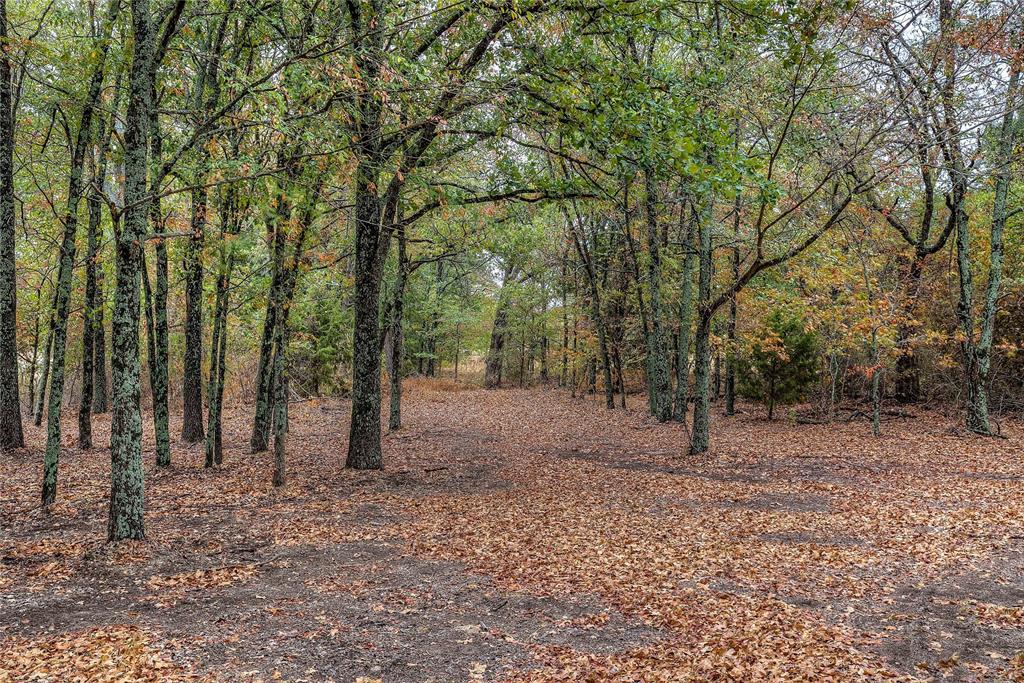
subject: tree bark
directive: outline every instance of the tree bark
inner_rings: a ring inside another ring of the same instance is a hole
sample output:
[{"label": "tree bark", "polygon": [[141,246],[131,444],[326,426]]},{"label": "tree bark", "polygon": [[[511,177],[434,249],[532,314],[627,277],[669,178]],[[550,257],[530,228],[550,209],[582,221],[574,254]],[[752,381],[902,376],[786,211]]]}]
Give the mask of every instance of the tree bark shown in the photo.
[{"label": "tree bark", "polygon": [[144,539],[144,477],[141,455],[142,423],[140,407],[139,318],[139,281],[142,243],[147,234],[148,202],[147,161],[148,123],[152,106],[154,42],[149,0],[132,0],[133,51],[129,82],[129,98],[124,139],[124,198],[126,207],[123,227],[116,240],[117,277],[112,322],[113,412],[111,426],[111,490],[108,525],[108,540]]},{"label": "tree bark", "polygon": [[[401,376],[404,353],[404,337],[403,324],[404,294],[409,265],[406,250],[406,239],[404,230],[399,230],[398,235],[398,260],[390,334],[390,347],[388,357],[388,368],[390,388],[389,430],[395,431],[401,428],[401,397],[402,389]],[[456,351],[456,376],[457,372],[457,349]]]},{"label": "tree bark", "polygon": [[499,299],[491,334],[488,352],[485,364],[485,374],[484,387],[489,388],[498,388],[502,385],[503,354],[508,328],[508,311],[509,305],[507,287],[515,272],[514,267],[506,265]]},{"label": "tree bark", "polygon": [[191,196],[192,211],[190,225],[190,236],[187,244],[185,267],[185,297],[186,301],[183,391],[182,440],[188,443],[196,443],[204,438],[202,391],[202,338],[203,256],[208,196],[204,183],[205,177],[198,179],[200,186],[193,190]]},{"label": "tree bark", "polygon": [[672,416],[671,385],[666,341],[662,321],[663,317],[661,307],[661,260],[657,218],[657,203],[655,183],[648,171],[644,173],[645,190],[645,208],[647,228],[648,263],[648,274],[651,323],[648,342],[648,367],[652,401],[652,413],[659,422],[667,422]]},{"label": "tree bark", "polygon": [[697,308],[698,314],[695,343],[694,405],[690,451],[691,456],[707,452],[710,444],[710,393],[711,347],[710,341],[711,323],[714,313],[711,303],[711,290],[713,270],[713,255],[711,235],[711,200],[705,209],[706,215],[700,222],[698,227],[699,245],[698,303]]},{"label": "tree bark", "polygon": [[[150,333],[150,365],[151,371],[150,378],[157,466],[164,467],[171,465],[169,431],[168,376],[169,354],[169,336],[167,307],[168,291],[168,254],[165,239],[159,236],[154,242],[155,268],[155,285],[151,302],[147,296],[147,313],[151,310]],[[155,89],[152,98],[154,105],[150,114],[149,131],[151,152],[150,165],[152,172],[150,182],[151,199],[149,203],[152,227],[159,233],[163,233],[163,217],[158,185],[154,184],[162,157],[162,135],[156,105]],[[148,275],[143,267],[142,276],[148,287]],[[144,247],[141,254],[144,259]]]},{"label": "tree bark", "polygon": [[[693,275],[697,264],[696,233],[697,221],[693,217],[685,221],[686,225],[683,247],[684,252],[681,276],[679,319],[679,331],[677,347],[675,404],[673,414],[675,421],[685,423],[688,410],[689,391],[690,344],[693,313]],[[680,211],[685,214],[685,207]]]},{"label": "tree bark", "polygon": [[110,33],[120,7],[120,0],[111,0],[104,22],[104,28],[96,46],[99,57],[90,78],[88,93],[83,106],[72,154],[63,235],[60,252],[54,307],[52,337],[50,393],[47,412],[47,442],[44,458],[42,500],[44,505],[52,504],[56,498],[57,474],[62,432],[61,417],[66,366],[65,359],[67,332],[76,244],[79,205],[84,193],[83,180],[86,154],[92,134],[92,117],[100,97]]},{"label": "tree bark", "polygon": [[[14,122],[11,61],[6,50],[0,49],[0,450],[24,447],[19,390],[17,360],[17,304],[15,203],[13,177]],[[8,36],[6,0],[0,0],[0,44],[6,45]]]},{"label": "tree bark", "polygon": [[240,227],[237,202],[237,187],[230,185],[224,190],[224,200],[221,209],[221,226],[218,273],[215,305],[212,317],[213,323],[211,343],[211,361],[208,385],[208,413],[205,452],[205,466],[210,467],[221,464],[223,460],[222,414],[225,374],[228,312],[230,295],[230,284],[234,261],[234,243],[231,238],[239,233]]}]

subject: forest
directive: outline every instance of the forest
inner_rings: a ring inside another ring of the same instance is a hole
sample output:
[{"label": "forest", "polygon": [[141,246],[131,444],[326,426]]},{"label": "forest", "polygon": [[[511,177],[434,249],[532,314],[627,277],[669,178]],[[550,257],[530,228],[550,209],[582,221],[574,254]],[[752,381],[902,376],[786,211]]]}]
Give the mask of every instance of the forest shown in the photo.
[{"label": "forest", "polygon": [[1024,681],[1024,82],[1024,1],[1002,0],[0,0],[0,681],[654,682],[663,681]]}]

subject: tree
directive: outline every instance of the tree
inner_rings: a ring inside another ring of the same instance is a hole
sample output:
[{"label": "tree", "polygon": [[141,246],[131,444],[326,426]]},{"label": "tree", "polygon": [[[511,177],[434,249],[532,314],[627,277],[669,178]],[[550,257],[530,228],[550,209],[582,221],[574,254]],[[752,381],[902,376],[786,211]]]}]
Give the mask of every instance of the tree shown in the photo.
[{"label": "tree", "polygon": [[50,393],[47,414],[47,440],[43,472],[42,501],[44,505],[52,504],[56,498],[58,461],[61,448],[61,416],[64,393],[66,343],[76,245],[79,205],[84,193],[84,175],[86,156],[93,132],[92,119],[100,98],[113,27],[120,8],[120,0],[111,0],[104,22],[93,49],[100,56],[93,67],[74,140],[69,173],[66,211],[63,217],[63,234],[60,247],[58,273],[51,326],[52,346],[50,358]]},{"label": "tree", "polygon": [[806,329],[799,316],[776,310],[771,313],[755,339],[751,341],[750,348],[739,367],[740,388],[744,396],[761,401],[767,406],[769,420],[773,420],[775,405],[792,403],[802,398],[807,387],[818,378],[817,342],[814,333]]},{"label": "tree", "polygon": [[14,120],[12,85],[11,51],[8,42],[7,0],[0,0],[0,450],[22,447],[24,442],[22,429],[18,379],[16,330],[17,326],[17,297],[15,241],[15,207],[13,174]]},{"label": "tree", "polygon": [[148,0],[131,0],[133,47],[128,86],[129,97],[125,121],[124,148],[124,222],[115,242],[117,270],[112,328],[112,355],[111,490],[108,525],[108,541],[144,538],[144,477],[141,455],[142,431],[139,342],[140,280],[143,244],[148,230],[149,197],[147,153],[149,146],[148,127],[152,108],[154,43],[153,20]]}]

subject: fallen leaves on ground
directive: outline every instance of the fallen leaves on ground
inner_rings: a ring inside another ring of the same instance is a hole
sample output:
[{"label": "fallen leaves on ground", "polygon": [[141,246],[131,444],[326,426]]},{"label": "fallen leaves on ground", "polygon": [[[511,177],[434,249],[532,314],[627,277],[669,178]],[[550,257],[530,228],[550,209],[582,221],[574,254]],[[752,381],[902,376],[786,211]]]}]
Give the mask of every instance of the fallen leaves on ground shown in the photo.
[{"label": "fallen leaves on ground", "polygon": [[[395,636],[414,653],[415,615],[433,596],[386,585],[386,562],[368,556],[325,576],[303,577],[302,552],[321,554],[359,542],[398,543],[414,557],[457,563],[506,591],[545,597],[595,595],[603,610],[554,622],[551,628],[580,633],[601,632],[615,615],[654,632],[613,652],[591,652],[585,642],[537,643],[482,628],[473,639],[497,638],[532,651],[536,666],[508,675],[475,654],[461,665],[465,680],[502,678],[523,683],[583,681],[894,681],[966,671],[979,679],[1015,676],[1021,661],[1010,647],[979,648],[990,628],[1024,644],[1020,607],[987,597],[985,584],[972,586],[945,604],[915,598],[954,575],[983,571],[1024,533],[1023,469],[1017,441],[959,438],[948,432],[949,419],[930,412],[886,425],[885,437],[873,438],[868,424],[806,425],[767,422],[755,411],[715,421],[713,453],[699,460],[685,456],[686,434],[680,425],[655,425],[642,410],[607,412],[595,402],[545,390],[447,391],[411,381],[405,398],[403,430],[385,436],[386,470],[378,473],[344,470],[347,427],[344,402],[296,404],[289,439],[289,485],[280,491],[269,486],[270,455],[247,455],[248,413],[239,409],[227,415],[225,467],[205,471],[200,450],[175,444],[173,469],[147,468],[148,542],[130,553],[99,553],[109,461],[102,450],[80,455],[72,468],[62,461],[60,492],[63,507],[56,516],[21,515],[11,527],[18,537],[0,542],[0,586],[19,592],[50,585],[57,591],[87,591],[89,572],[124,571],[130,583],[105,589],[141,611],[183,592],[262,604],[260,620],[223,626],[231,632],[181,644],[200,665],[211,643],[227,644],[242,662],[248,648],[257,648],[273,662],[294,660],[298,673],[319,665],[314,653],[283,648],[309,631],[310,614],[326,625],[316,633],[339,648],[373,651],[374,633],[329,620],[318,606],[323,599],[375,600],[366,611],[408,620],[411,632]],[[961,651],[963,643],[935,633],[901,659],[886,644],[909,638],[932,616],[915,611],[921,604],[958,615],[975,651]],[[38,483],[34,460],[0,455],[0,471],[16,493],[8,511],[30,507]],[[247,560],[270,548],[299,557],[287,567],[297,580],[283,587]],[[974,599],[967,610],[957,600]]]},{"label": "fallen leaves on ground", "polygon": [[128,626],[113,626],[32,639],[15,637],[0,641],[0,683],[13,683],[35,681],[42,683],[174,683],[204,680],[198,676],[190,674],[172,662],[166,653],[151,644],[149,635],[143,630]]}]

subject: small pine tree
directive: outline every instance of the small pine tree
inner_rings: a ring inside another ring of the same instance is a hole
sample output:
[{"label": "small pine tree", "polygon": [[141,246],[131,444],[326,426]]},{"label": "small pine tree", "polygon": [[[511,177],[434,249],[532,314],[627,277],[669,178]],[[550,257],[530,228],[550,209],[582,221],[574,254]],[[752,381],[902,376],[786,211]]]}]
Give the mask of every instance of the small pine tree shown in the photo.
[{"label": "small pine tree", "polygon": [[817,339],[813,332],[807,330],[799,317],[776,310],[770,314],[739,366],[740,391],[746,397],[760,401],[767,405],[769,421],[773,419],[776,404],[786,404],[795,402],[801,399],[809,385],[817,379],[818,369]]}]

